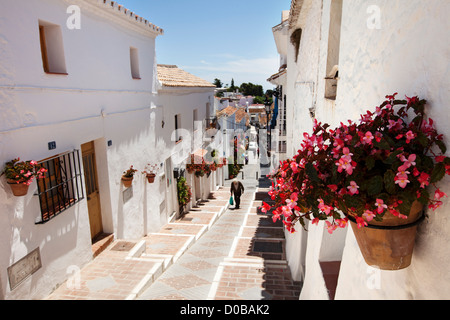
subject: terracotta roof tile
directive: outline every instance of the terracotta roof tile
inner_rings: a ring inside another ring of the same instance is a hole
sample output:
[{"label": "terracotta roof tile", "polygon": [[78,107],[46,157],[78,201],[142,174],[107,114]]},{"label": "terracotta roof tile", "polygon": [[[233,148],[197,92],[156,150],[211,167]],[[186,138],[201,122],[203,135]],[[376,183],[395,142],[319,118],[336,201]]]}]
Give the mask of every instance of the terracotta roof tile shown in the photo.
[{"label": "terracotta roof tile", "polygon": [[158,79],[162,82],[163,86],[170,87],[200,87],[215,88],[215,85],[209,82],[191,74],[179,68],[175,65],[157,65]]}]

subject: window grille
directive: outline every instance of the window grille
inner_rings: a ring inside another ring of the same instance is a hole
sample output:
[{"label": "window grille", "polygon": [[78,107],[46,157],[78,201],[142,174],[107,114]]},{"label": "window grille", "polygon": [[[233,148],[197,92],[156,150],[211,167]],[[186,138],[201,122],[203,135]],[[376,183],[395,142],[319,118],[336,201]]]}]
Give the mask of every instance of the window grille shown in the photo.
[{"label": "window grille", "polygon": [[79,149],[38,162],[47,170],[43,179],[38,179],[38,194],[41,212],[41,220],[36,224],[43,224],[49,221],[74,205],[84,199],[84,194],[82,182],[82,177],[79,153]]}]

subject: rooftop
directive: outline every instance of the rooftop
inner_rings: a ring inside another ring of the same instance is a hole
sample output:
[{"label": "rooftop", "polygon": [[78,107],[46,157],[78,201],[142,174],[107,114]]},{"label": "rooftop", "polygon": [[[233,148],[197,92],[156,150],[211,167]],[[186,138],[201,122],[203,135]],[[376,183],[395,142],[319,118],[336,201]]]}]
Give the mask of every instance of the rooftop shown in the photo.
[{"label": "rooftop", "polygon": [[87,2],[90,2],[111,10],[117,15],[127,18],[132,22],[148,31],[152,32],[159,35],[163,35],[164,31],[163,29],[151,23],[151,22],[119,4],[115,1],[107,0],[90,0]]},{"label": "rooftop", "polygon": [[158,74],[158,78],[164,86],[169,87],[193,87],[214,88],[217,86],[205,80],[191,74],[179,68],[175,65],[158,65],[157,68]]}]

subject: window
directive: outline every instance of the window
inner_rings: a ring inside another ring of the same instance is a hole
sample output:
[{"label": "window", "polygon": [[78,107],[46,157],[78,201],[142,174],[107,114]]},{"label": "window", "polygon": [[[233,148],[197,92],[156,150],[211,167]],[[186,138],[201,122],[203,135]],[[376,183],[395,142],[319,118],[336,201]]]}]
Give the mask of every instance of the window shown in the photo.
[{"label": "window", "polygon": [[42,21],[39,21],[39,30],[41,53],[44,72],[51,74],[62,74],[67,75],[67,71],[66,67],[64,50],[61,27],[57,25]]},{"label": "window", "polygon": [[343,0],[332,0],[331,4],[330,13],[330,25],[328,43],[328,48],[327,65],[325,81],[325,98],[332,100],[336,99],[337,92],[338,78],[339,74],[338,73],[340,39],[341,31],[342,12],[342,8]]},{"label": "window", "polygon": [[137,80],[141,79],[140,75],[139,66],[139,60],[138,49],[133,47],[130,47],[130,62],[132,78]]},{"label": "window", "polygon": [[292,33],[291,38],[290,40],[295,49],[295,62],[297,62],[300,48],[301,39],[302,33],[302,29],[297,29]]},{"label": "window", "polygon": [[180,131],[179,130],[181,126],[181,116],[178,114],[179,115],[175,115],[175,142],[178,142],[183,139],[182,138],[180,135]]},{"label": "window", "polygon": [[43,179],[38,180],[38,193],[41,211],[41,220],[37,223],[42,224],[47,222],[83,199],[84,199],[84,194],[82,185],[80,160],[78,149],[70,152],[41,161],[40,163],[47,171]]}]

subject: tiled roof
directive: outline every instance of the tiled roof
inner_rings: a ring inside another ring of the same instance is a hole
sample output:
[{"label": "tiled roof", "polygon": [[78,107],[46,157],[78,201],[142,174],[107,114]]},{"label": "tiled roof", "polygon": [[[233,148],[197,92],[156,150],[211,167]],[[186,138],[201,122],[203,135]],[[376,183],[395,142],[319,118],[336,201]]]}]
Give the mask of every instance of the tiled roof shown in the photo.
[{"label": "tiled roof", "polygon": [[219,117],[219,118],[223,116],[230,116],[237,112],[236,111],[238,109],[232,106],[229,106],[218,112],[217,113],[217,117]]},{"label": "tiled roof", "polygon": [[101,6],[105,7],[107,9],[112,9],[117,14],[122,14],[126,17],[130,19],[130,21],[134,22],[148,30],[158,34],[163,35],[164,33],[163,29],[151,23],[147,20],[121,5],[115,1],[107,0],[90,0],[90,2],[96,3]]},{"label": "tiled roof", "polygon": [[245,110],[246,109],[238,109],[236,112],[236,123],[241,123],[241,122],[245,117],[246,121],[246,125],[248,125],[250,120],[250,118],[248,114]]},{"label": "tiled roof", "polygon": [[215,88],[215,85],[207,81],[193,75],[179,68],[175,65],[158,65],[157,68],[158,74],[158,78],[164,86],[169,87],[200,87]]}]

